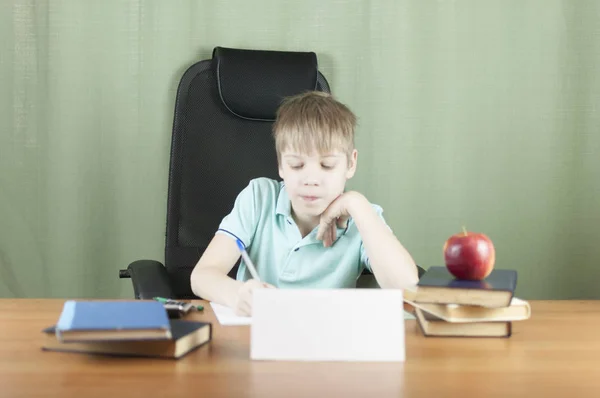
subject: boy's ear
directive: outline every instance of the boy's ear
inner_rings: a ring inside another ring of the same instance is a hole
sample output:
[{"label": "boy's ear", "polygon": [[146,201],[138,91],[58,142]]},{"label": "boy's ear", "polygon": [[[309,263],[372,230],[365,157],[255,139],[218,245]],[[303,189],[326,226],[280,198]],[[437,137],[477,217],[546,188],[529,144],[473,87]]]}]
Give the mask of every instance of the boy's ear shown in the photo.
[{"label": "boy's ear", "polygon": [[349,160],[348,158],[349,163],[348,168],[346,175],[346,178],[349,179],[353,177],[356,171],[358,151],[354,149],[351,154]]}]

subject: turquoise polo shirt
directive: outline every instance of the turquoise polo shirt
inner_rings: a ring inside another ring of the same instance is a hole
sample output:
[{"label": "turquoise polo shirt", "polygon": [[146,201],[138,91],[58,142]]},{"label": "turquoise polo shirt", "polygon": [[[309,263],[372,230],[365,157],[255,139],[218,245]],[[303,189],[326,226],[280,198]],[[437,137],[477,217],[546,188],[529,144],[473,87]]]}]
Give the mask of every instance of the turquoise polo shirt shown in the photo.
[{"label": "turquoise polo shirt", "polygon": [[[333,245],[327,248],[316,238],[318,226],[303,238],[291,214],[291,203],[283,182],[265,178],[258,178],[250,181],[249,185],[238,195],[232,210],[221,222],[217,233],[229,235],[242,241],[262,280],[280,288],[356,288],[356,282],[365,267],[370,270],[369,260],[358,230],[351,217],[346,228],[337,228],[337,236]],[[242,260],[237,275],[238,280],[246,281],[252,277]],[[381,206],[372,205],[379,216],[383,219]]]}]

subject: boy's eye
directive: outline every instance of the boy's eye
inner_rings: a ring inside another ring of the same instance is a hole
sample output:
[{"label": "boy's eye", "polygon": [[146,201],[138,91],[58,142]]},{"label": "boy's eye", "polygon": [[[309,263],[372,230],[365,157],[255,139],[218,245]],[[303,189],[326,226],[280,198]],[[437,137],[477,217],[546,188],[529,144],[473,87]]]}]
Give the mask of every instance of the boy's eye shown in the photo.
[{"label": "boy's eye", "polygon": [[298,170],[302,168],[304,166],[301,164],[290,164],[290,168],[294,170]]},{"label": "boy's eye", "polygon": [[321,167],[326,170],[330,170],[336,167],[334,166],[336,165],[330,164],[321,164]]}]

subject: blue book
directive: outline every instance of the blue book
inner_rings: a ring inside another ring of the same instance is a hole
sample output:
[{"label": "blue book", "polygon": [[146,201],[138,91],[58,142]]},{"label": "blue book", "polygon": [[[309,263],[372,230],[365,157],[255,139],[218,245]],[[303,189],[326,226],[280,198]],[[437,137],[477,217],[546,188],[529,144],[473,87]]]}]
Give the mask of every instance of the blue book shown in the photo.
[{"label": "blue book", "polygon": [[162,303],[155,301],[80,301],[70,300],[65,303],[61,314],[56,326],[56,337],[61,342],[86,341],[171,339],[171,331],[168,315]]},{"label": "blue book", "polygon": [[495,308],[508,307],[514,295],[517,281],[517,270],[501,269],[494,269],[486,279],[479,281],[461,280],[457,279],[449,272],[445,266],[432,266],[427,270],[418,283],[415,301],[423,303],[474,305]]}]

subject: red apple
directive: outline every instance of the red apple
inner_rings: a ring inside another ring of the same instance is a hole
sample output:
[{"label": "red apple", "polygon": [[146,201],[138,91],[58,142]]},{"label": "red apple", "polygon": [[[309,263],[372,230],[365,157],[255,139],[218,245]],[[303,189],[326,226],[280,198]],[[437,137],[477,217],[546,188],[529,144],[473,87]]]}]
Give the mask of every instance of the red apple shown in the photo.
[{"label": "red apple", "polygon": [[458,279],[469,280],[483,280],[492,272],[495,261],[495,249],[491,240],[483,233],[468,232],[464,228],[462,232],[451,236],[445,243],[443,248],[445,263],[448,271]]}]

